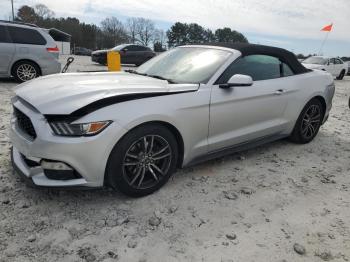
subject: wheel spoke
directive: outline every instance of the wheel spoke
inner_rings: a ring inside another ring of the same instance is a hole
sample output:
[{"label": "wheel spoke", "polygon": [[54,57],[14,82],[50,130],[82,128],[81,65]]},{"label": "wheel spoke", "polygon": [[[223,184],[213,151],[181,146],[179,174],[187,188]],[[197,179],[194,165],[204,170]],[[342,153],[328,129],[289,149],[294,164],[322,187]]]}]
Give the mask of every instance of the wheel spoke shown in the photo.
[{"label": "wheel spoke", "polygon": [[127,162],[122,165],[126,166],[134,166],[139,164],[139,162]]},{"label": "wheel spoke", "polygon": [[307,134],[308,130],[308,126],[307,126],[303,129],[302,130],[302,134],[305,135]]},{"label": "wheel spoke", "polygon": [[141,177],[138,184],[138,187],[140,187],[144,179],[146,170],[143,166],[142,171]]},{"label": "wheel spoke", "polygon": [[147,140],[146,135],[144,138],[143,136],[143,140],[144,152],[146,155],[147,151]]},{"label": "wheel spoke", "polygon": [[319,120],[320,116],[320,114],[318,114],[312,117],[311,116],[311,120]]},{"label": "wheel spoke", "polygon": [[165,147],[160,150],[156,153],[153,154],[153,157],[158,155],[162,153],[169,148],[169,145],[166,145]]},{"label": "wheel spoke", "polygon": [[314,134],[315,130],[313,126],[311,125],[309,125],[310,132],[310,136],[312,136]]},{"label": "wheel spoke", "polygon": [[151,153],[153,149],[154,140],[154,136],[151,136],[151,143],[149,148],[148,153]]},{"label": "wheel spoke", "polygon": [[158,160],[163,159],[170,156],[171,154],[170,153],[166,153],[166,154],[155,157],[153,157],[153,160],[156,160],[154,161]]},{"label": "wheel spoke", "polygon": [[151,166],[155,169],[162,175],[164,175],[164,173],[159,167],[154,164],[151,164]]},{"label": "wheel spoke", "polygon": [[153,170],[151,166],[149,166],[148,169],[156,181],[158,181],[158,177],[157,176]]},{"label": "wheel spoke", "polygon": [[134,159],[138,159],[139,157],[130,153],[127,153],[126,156]]},{"label": "wheel spoke", "polygon": [[130,181],[130,185],[133,185],[134,183],[141,174],[141,173],[144,168],[143,167],[139,167],[139,168],[135,176],[131,182]]}]

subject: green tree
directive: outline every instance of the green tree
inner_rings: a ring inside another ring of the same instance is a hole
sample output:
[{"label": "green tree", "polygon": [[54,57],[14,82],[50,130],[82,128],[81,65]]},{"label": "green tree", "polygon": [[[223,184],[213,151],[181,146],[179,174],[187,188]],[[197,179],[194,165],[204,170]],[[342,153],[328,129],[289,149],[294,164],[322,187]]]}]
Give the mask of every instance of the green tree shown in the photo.
[{"label": "green tree", "polygon": [[17,14],[16,20],[27,23],[31,23],[33,24],[37,23],[38,19],[38,16],[35,11],[34,8],[31,7],[26,5],[23,5],[18,9]]},{"label": "green tree", "polygon": [[207,43],[215,42],[216,40],[215,35],[212,30],[208,29],[206,29],[204,33],[204,42],[209,42]]},{"label": "green tree", "polygon": [[165,48],[164,48],[162,43],[158,41],[154,42],[153,48],[155,52],[162,52],[166,51]]},{"label": "green tree", "polygon": [[167,31],[168,43],[169,47],[187,44],[203,43],[216,42],[230,42],[232,43],[237,42],[248,43],[247,38],[242,34],[234,30],[227,28],[217,29],[214,34],[213,31],[205,28],[195,23],[188,24],[179,22],[177,22]]},{"label": "green tree", "polygon": [[206,42],[205,37],[206,30],[201,26],[195,23],[190,23],[192,24],[187,25],[187,37],[188,41],[187,43],[193,44],[198,43],[202,43]]},{"label": "green tree", "polygon": [[188,25],[185,23],[177,22],[167,31],[168,45],[170,47],[172,47],[180,45],[187,44],[188,42],[187,32],[188,30]]},{"label": "green tree", "polygon": [[226,28],[218,29],[215,32],[216,41],[219,42],[236,43],[234,42],[248,43],[248,41],[246,37],[242,34],[234,30],[231,30],[230,28],[224,27]]}]

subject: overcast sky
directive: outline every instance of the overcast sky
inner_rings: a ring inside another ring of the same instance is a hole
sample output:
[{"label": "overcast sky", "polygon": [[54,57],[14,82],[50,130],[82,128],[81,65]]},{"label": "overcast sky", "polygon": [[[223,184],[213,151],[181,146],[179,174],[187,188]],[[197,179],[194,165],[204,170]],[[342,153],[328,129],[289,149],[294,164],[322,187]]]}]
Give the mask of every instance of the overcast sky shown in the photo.
[{"label": "overcast sky", "polygon": [[[130,16],[139,16],[155,20],[157,26],[167,30],[175,21],[186,22],[196,22],[203,26],[213,29],[220,27],[230,27],[245,34],[250,42],[277,46],[286,48],[297,53],[317,53],[326,33],[319,30],[324,26],[333,22],[334,26],[324,49],[326,55],[350,56],[350,0],[223,0],[189,0],[183,1],[177,0],[55,0],[14,0],[16,10],[23,4],[34,5],[38,3],[43,3],[56,13],[56,16],[74,16],[85,22],[99,24],[103,18],[113,15],[123,21]],[[0,18],[4,19],[9,16],[11,9],[10,0],[0,0]]]}]

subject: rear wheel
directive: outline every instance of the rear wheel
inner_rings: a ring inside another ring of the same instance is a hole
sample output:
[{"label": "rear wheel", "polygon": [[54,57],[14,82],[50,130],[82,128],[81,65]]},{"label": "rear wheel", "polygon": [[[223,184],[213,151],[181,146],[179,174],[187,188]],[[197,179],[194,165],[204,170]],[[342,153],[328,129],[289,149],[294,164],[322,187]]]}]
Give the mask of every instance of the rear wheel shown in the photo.
[{"label": "rear wheel", "polygon": [[296,123],[293,131],[290,137],[291,141],[298,143],[303,144],[311,142],[317,134],[322,123],[324,114],[324,110],[322,105],[320,101],[315,98],[308,102],[302,111]]},{"label": "rear wheel", "polygon": [[13,67],[12,72],[13,77],[19,82],[25,82],[33,79],[40,76],[40,70],[38,66],[35,63],[28,61],[17,62]]},{"label": "rear wheel", "polygon": [[176,164],[178,156],[178,148],[176,140],[173,134],[166,128],[161,125],[152,124],[138,127],[131,131],[122,138],[113,149],[108,161],[106,172],[107,183],[113,188],[118,190],[129,196],[136,197],[144,196],[152,193],[157,190],[165,184],[176,169]]},{"label": "rear wheel", "polygon": [[345,70],[342,70],[340,74],[337,78],[337,80],[342,80],[344,78],[345,74]]}]

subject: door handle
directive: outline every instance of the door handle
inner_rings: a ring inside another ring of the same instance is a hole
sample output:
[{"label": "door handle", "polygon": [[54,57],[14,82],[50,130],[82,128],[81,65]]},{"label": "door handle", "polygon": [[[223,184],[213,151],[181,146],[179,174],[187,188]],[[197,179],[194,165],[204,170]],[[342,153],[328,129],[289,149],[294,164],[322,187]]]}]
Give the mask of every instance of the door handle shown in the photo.
[{"label": "door handle", "polygon": [[280,95],[286,92],[285,91],[284,89],[283,89],[279,89],[275,91],[274,94],[275,95]]}]

